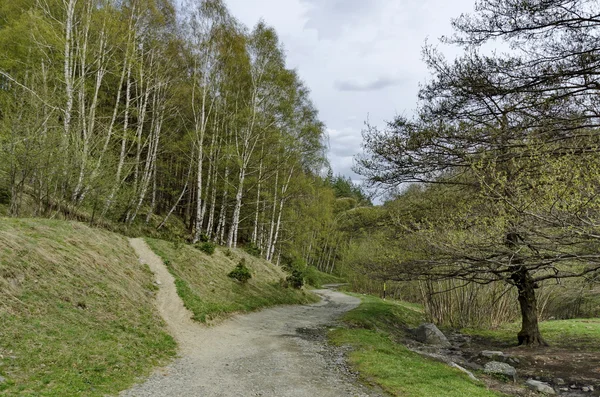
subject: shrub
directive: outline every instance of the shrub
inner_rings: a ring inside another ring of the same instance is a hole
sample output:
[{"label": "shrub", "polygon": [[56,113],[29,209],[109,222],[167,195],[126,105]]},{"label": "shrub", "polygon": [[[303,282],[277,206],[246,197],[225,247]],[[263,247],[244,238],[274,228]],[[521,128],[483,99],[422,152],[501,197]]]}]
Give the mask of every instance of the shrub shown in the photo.
[{"label": "shrub", "polygon": [[228,275],[228,277],[238,280],[239,282],[243,284],[247,282],[252,276],[248,268],[246,267],[244,258],[243,257],[233,271],[231,271]]},{"label": "shrub", "polygon": [[229,258],[233,257],[233,252],[232,250],[228,248],[228,249],[224,251],[224,255]]},{"label": "shrub", "polygon": [[305,270],[304,271],[304,276],[306,283],[314,287],[319,288],[321,287],[321,283],[319,275],[317,269],[311,266],[307,266]]},{"label": "shrub", "polygon": [[296,289],[300,289],[304,284],[304,274],[300,270],[294,269],[290,275],[286,278],[287,283],[291,286]]},{"label": "shrub", "polygon": [[256,257],[260,257],[261,253],[261,249],[255,244],[254,243],[250,243],[245,247],[245,251],[251,255]]},{"label": "shrub", "polygon": [[201,251],[209,255],[212,255],[215,251],[215,244],[214,244],[210,242],[201,242],[203,243],[198,243],[194,246]]}]

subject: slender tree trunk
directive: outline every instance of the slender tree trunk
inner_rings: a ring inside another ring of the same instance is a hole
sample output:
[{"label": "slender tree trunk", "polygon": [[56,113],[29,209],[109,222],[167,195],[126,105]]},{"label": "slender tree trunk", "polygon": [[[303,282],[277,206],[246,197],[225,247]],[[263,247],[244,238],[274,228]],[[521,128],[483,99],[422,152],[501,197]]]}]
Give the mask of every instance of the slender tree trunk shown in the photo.
[{"label": "slender tree trunk", "polygon": [[121,183],[121,177],[126,155],[127,143],[128,127],[131,98],[131,72],[132,66],[130,62],[127,71],[125,106],[124,114],[123,131],[121,142],[121,148],[115,181],[110,194],[105,204],[101,217],[105,215],[110,208]]},{"label": "slender tree trunk", "polygon": [[546,346],[548,345],[542,337],[539,329],[537,307],[537,301],[535,292],[536,284],[526,266],[519,266],[516,271],[512,274],[511,278],[518,291],[518,299],[520,306],[522,318],[522,326],[521,330],[518,334],[518,341],[519,345],[536,346]]},{"label": "slender tree trunk", "polygon": [[281,197],[279,205],[279,208],[275,230],[275,234],[271,243],[270,254],[269,252],[267,260],[272,260],[275,251],[275,247],[277,243],[280,232],[282,216],[283,212],[284,204],[286,200],[286,196],[285,195],[289,186],[294,169],[292,166],[289,173],[288,177],[281,189]]},{"label": "slender tree trunk", "polygon": [[162,94],[160,86],[154,95],[157,100],[152,102],[158,107],[153,109],[153,131],[151,133],[151,140],[147,156],[145,168],[142,176],[139,196],[137,204],[132,216],[129,219],[129,224],[132,224],[136,217],[146,196],[150,181],[156,165],[159,142],[164,118],[164,104],[158,105],[158,102],[164,103],[164,99]]},{"label": "slender tree trunk", "polygon": [[264,147],[264,140],[261,146],[261,153],[259,167],[259,172],[257,182],[257,189],[256,208],[255,215],[253,232],[251,238],[253,244],[257,245],[259,224],[260,202],[261,189],[262,181],[263,163]]},{"label": "slender tree trunk", "polygon": [[235,203],[231,226],[229,232],[227,246],[230,248],[235,248],[237,244],[237,233],[239,225],[240,220],[240,216],[242,204],[243,192],[244,184],[246,173],[244,165],[239,172],[238,182],[238,186],[235,199]]},{"label": "slender tree trunk", "polygon": [[270,260],[269,256],[272,250],[274,233],[275,231],[275,221],[278,198],[279,185],[278,187],[279,171],[277,169],[275,176],[275,181],[273,202],[272,209],[270,224],[269,233],[267,240],[266,246],[265,259]]},{"label": "slender tree trunk", "polygon": [[225,184],[224,182],[225,187],[223,191],[222,202],[219,217],[219,223],[217,229],[216,236],[219,240],[220,244],[224,244],[224,240],[226,225],[227,203],[228,190],[227,186],[229,175],[229,168],[230,167],[226,166],[224,177]]}]

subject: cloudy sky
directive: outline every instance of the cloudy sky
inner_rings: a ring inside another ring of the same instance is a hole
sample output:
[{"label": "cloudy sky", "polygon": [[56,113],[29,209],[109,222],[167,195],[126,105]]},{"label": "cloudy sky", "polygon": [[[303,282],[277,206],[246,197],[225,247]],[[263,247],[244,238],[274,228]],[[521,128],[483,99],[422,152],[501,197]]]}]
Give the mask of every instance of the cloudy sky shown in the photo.
[{"label": "cloudy sky", "polygon": [[[421,59],[421,49],[426,40],[437,45],[439,36],[451,34],[450,18],[473,11],[475,0],[226,0],[232,14],[250,28],[261,18],[276,29],[287,53],[288,67],[295,68],[312,92],[312,98],[328,128],[330,149],[329,156],[334,172],[360,180],[351,170],[353,156],[361,151],[361,131],[367,118],[371,124],[380,126],[398,114],[411,115],[416,106],[416,96],[419,83],[426,80],[428,73]],[[451,57],[457,50],[439,46]]]}]

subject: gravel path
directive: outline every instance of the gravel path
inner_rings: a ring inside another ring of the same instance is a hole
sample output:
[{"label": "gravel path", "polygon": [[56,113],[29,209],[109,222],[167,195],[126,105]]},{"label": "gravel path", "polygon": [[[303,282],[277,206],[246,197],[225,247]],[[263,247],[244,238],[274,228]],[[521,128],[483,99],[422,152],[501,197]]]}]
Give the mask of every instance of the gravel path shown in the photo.
[{"label": "gravel path", "polygon": [[180,357],[167,367],[159,369],[146,381],[120,394],[125,397],[173,396],[184,397],[234,396],[313,397],[384,396],[380,392],[372,390],[358,383],[355,378],[347,369],[343,359],[343,350],[325,345],[325,335],[327,328],[343,313],[359,305],[359,299],[329,289],[316,291],[323,299],[320,303],[306,306],[283,306],[245,315],[236,316],[220,325],[213,327],[204,327],[190,320],[191,315],[184,307],[175,289],[174,280],[158,256],[154,254],[142,239],[131,239],[131,244],[142,261],[148,264],[161,286],[157,296],[157,305],[168,326],[171,333],[179,343]]}]

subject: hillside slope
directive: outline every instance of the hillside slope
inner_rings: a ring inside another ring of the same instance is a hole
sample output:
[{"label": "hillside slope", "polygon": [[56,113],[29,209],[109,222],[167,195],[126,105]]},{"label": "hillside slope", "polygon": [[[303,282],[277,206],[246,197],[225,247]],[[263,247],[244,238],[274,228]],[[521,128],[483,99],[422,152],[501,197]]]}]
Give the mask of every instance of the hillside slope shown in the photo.
[{"label": "hillside slope", "polygon": [[5,379],[0,384],[0,395],[39,396],[63,396],[74,395],[101,396],[129,386],[137,376],[147,374],[151,368],[175,354],[175,342],[168,334],[153,305],[153,276],[145,265],[141,265],[125,238],[109,232],[93,229],[82,224],[37,219],[31,220],[0,218],[0,331],[0,375]]},{"label": "hillside slope", "polygon": [[[127,388],[158,365],[165,363],[176,354],[176,345],[155,307],[155,291],[154,276],[146,265],[141,263],[125,237],[79,223],[54,220],[0,218],[0,396],[105,396]],[[249,311],[277,304],[305,303],[318,300],[313,294],[281,286],[286,274],[279,268],[261,259],[255,258],[242,251],[219,248],[210,256],[188,245],[148,239],[149,244],[164,260],[175,277],[178,292],[198,321],[212,321],[224,318],[231,312]],[[227,276],[243,257],[253,277],[244,285]]]},{"label": "hillside slope", "polygon": [[[179,244],[153,239],[145,239],[153,251],[161,257],[175,278],[178,292],[185,305],[194,315],[195,320],[208,323],[220,320],[235,312],[247,312],[279,304],[299,304],[319,301],[316,296],[303,290],[297,290],[285,287],[285,279],[288,275],[278,267],[262,259],[252,256],[240,249],[230,249],[218,247],[211,256],[189,245]],[[244,285],[227,276],[242,259],[252,274],[252,278]]]}]

